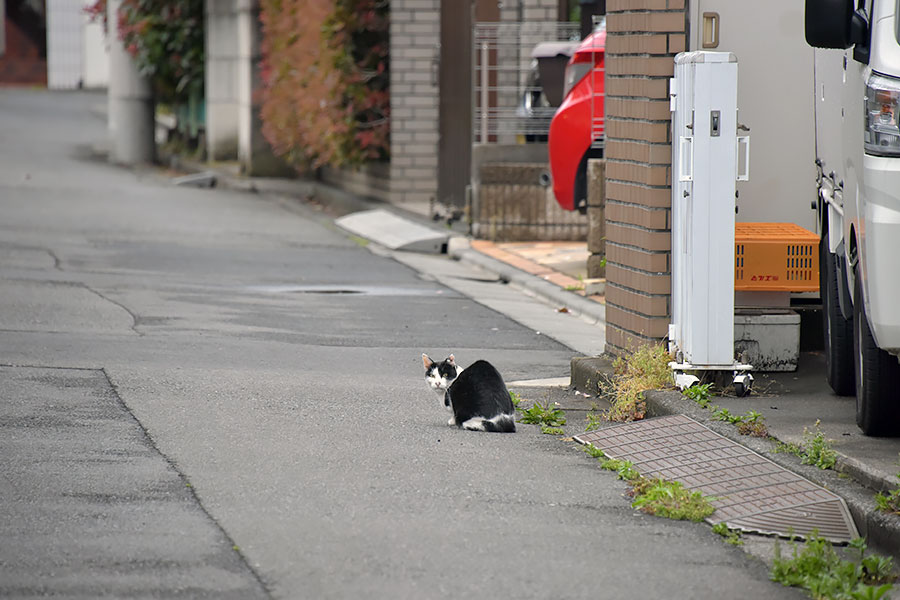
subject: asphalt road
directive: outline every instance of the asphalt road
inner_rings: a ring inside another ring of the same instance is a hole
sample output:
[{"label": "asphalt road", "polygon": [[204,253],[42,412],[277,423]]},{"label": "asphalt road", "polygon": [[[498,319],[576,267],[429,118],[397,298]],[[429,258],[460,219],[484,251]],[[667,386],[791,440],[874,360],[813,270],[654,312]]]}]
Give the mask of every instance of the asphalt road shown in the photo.
[{"label": "asphalt road", "polygon": [[[178,188],[159,170],[133,171],[107,165],[90,148],[104,136],[103,95],[0,89],[0,457],[0,596],[280,598],[758,598],[800,597],[769,580],[763,564],[721,541],[707,526],[653,518],[631,510],[624,485],[571,445],[524,426],[513,436],[448,429],[444,410],[422,379],[421,352],[440,357],[452,351],[463,365],[487,357],[510,381],[568,375],[573,350],[553,338],[570,339],[572,318],[446,259],[408,257],[401,262],[353,242],[320,213],[299,201],[233,191]],[[489,307],[507,307],[516,320]]]}]

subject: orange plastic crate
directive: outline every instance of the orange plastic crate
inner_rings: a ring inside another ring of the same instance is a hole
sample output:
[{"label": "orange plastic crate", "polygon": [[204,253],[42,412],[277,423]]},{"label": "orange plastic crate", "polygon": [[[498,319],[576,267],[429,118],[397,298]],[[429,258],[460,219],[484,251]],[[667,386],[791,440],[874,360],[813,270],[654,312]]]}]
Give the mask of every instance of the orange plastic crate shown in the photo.
[{"label": "orange plastic crate", "polygon": [[735,290],[757,291],[819,292],[819,276],[818,235],[792,223],[735,223]]}]

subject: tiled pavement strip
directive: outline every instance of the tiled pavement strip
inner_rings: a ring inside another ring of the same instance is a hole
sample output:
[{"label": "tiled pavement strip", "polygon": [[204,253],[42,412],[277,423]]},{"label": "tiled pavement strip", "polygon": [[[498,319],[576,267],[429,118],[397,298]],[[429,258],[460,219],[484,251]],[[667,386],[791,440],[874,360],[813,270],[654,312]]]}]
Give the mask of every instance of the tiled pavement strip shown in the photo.
[{"label": "tiled pavement strip", "polygon": [[[497,243],[484,240],[472,240],[471,245],[472,249],[565,289],[583,288],[583,279],[586,274],[586,264],[589,253],[585,242],[521,242]],[[604,297],[599,294],[587,297],[598,302],[604,302]]]},{"label": "tiled pavement strip", "polygon": [[711,523],[726,522],[729,527],[766,534],[807,536],[815,530],[824,537],[836,542],[847,542],[859,535],[845,503],[842,498],[761,456],[755,452],[712,431],[684,415],[671,415],[611,427],[574,436],[579,443],[594,445],[611,458],[630,461],[638,472],[645,477],[679,481],[688,489],[696,490],[709,497],[716,511],[706,520]]}]

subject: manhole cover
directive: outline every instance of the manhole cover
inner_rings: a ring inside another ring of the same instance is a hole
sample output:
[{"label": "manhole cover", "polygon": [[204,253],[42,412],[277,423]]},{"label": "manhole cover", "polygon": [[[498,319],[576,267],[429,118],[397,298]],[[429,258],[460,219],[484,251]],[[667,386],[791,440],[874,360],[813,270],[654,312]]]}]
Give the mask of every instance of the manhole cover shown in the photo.
[{"label": "manhole cover", "polygon": [[732,528],[767,534],[807,536],[816,529],[821,536],[836,542],[846,542],[859,536],[856,527],[842,498],[763,457],[755,452],[714,432],[686,416],[674,415],[615,426],[574,436],[579,443],[590,444],[601,449],[611,458],[630,461],[642,475],[677,481],[710,497],[717,511],[706,520],[711,523],[725,522]]}]

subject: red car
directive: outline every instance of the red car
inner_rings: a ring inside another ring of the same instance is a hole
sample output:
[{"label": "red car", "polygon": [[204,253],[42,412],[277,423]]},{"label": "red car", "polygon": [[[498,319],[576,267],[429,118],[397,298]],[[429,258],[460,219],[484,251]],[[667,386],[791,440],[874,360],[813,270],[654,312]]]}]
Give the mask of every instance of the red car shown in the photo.
[{"label": "red car", "polygon": [[603,157],[604,81],[604,66],[606,33],[605,20],[578,47],[566,66],[564,99],[551,121],[548,140],[548,150],[553,189],[557,202],[564,209],[585,212],[587,207],[587,159]]}]

